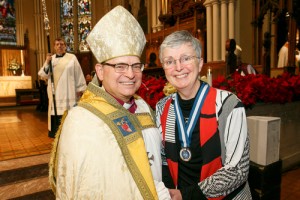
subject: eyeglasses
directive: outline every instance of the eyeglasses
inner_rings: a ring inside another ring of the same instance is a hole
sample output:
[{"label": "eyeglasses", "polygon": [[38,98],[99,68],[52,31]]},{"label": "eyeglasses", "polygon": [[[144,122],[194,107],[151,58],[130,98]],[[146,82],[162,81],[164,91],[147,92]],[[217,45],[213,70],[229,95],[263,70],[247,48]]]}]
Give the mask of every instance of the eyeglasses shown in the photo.
[{"label": "eyeglasses", "polygon": [[176,65],[177,60],[178,60],[180,64],[185,65],[191,64],[192,62],[195,58],[199,59],[199,57],[193,56],[182,56],[178,59],[174,59],[173,57],[168,57],[163,59],[163,64],[165,69],[169,69],[175,67]]},{"label": "eyeglasses", "polygon": [[123,73],[127,71],[129,67],[130,65],[131,67],[133,72],[137,73],[141,73],[144,69],[144,64],[142,63],[135,63],[131,65],[124,63],[111,64],[109,63],[102,63],[103,65],[107,65],[113,67],[114,67],[115,71],[115,72],[119,73]]}]

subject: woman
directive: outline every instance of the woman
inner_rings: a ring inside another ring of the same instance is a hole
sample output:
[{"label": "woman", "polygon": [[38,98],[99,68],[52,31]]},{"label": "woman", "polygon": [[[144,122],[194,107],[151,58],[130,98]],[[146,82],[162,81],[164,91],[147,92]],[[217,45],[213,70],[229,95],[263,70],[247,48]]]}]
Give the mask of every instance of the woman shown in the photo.
[{"label": "woman", "polygon": [[170,192],[172,199],[209,199],[213,198],[220,199],[226,198],[233,199],[251,199],[250,190],[247,181],[249,169],[249,141],[247,133],[247,127],[245,110],[240,100],[233,94],[227,91],[219,90],[211,87],[198,79],[203,63],[201,56],[201,46],[198,40],[191,35],[188,31],[177,31],[166,37],[160,47],[159,56],[167,79],[177,90],[177,92],[166,97],[158,102],[156,107],[157,123],[162,136],[163,181],[167,187],[171,188]]}]

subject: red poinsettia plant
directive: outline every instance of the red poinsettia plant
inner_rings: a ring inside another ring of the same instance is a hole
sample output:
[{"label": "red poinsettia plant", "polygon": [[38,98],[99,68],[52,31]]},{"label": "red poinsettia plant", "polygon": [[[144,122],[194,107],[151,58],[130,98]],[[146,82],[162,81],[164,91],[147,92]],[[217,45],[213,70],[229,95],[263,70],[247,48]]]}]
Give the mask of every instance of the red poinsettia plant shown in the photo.
[{"label": "red poinsettia plant", "polygon": [[157,78],[153,76],[148,76],[144,74],[143,76],[142,83],[142,84],[137,92],[137,94],[143,98],[154,110],[156,105],[156,104],[159,100],[165,96],[163,92],[163,89],[166,83],[166,81],[163,77]]},{"label": "red poinsettia plant", "polygon": [[[233,92],[241,99],[246,108],[250,108],[259,103],[279,103],[283,104],[297,100],[300,100],[300,75],[295,76],[288,73],[284,73],[276,78],[271,78],[263,74],[242,76],[238,73],[235,73],[228,77],[220,76],[213,81],[213,87]],[[163,90],[167,83],[164,78],[156,78],[152,76],[143,75],[143,83],[138,92],[136,93],[146,100],[150,106],[154,109],[156,104],[159,100],[165,96]]]},{"label": "red poinsettia plant", "polygon": [[296,76],[288,73],[284,73],[276,78],[271,78],[263,74],[242,76],[238,73],[235,73],[230,76],[226,78],[222,76],[218,77],[217,79],[213,80],[213,87],[222,89],[230,91],[236,94],[242,101],[245,107],[251,107],[257,103],[261,102],[268,103],[281,103],[281,104],[289,102],[296,100],[299,100],[300,94],[300,75]]}]

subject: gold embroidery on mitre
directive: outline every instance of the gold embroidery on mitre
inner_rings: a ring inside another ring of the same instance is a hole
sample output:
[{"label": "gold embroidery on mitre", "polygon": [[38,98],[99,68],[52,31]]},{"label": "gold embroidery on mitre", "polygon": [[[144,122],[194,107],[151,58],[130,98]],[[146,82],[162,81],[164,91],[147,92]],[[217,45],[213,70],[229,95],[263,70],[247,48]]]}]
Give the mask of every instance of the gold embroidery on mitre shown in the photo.
[{"label": "gold embroidery on mitre", "polygon": [[132,14],[125,9],[125,8],[121,6],[117,6],[100,19],[93,29],[89,34],[86,40],[90,48],[98,62],[101,63],[108,60],[116,57],[125,56],[136,56],[140,57],[146,43],[146,39],[143,31],[139,24]]}]

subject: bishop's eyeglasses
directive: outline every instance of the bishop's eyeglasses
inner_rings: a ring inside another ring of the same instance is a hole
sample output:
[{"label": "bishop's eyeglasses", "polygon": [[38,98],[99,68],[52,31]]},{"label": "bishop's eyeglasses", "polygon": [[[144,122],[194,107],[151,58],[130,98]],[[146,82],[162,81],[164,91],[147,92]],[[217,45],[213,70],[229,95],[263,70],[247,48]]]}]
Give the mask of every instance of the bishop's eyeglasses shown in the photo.
[{"label": "bishop's eyeglasses", "polygon": [[174,59],[173,57],[167,57],[163,59],[163,65],[165,69],[170,69],[176,66],[176,63],[178,60],[181,65],[186,65],[191,64],[194,60],[195,58],[199,59],[199,57],[195,56],[188,56],[184,55],[186,56],[182,56],[178,59]]},{"label": "bishop's eyeglasses", "polygon": [[138,73],[142,72],[144,69],[144,64],[142,63],[135,63],[131,65],[127,64],[128,63],[120,63],[114,64],[106,63],[102,63],[102,65],[107,65],[112,67],[116,70],[114,71],[118,73],[123,73],[127,72],[127,71],[129,67],[130,66],[131,66],[133,72]]}]

